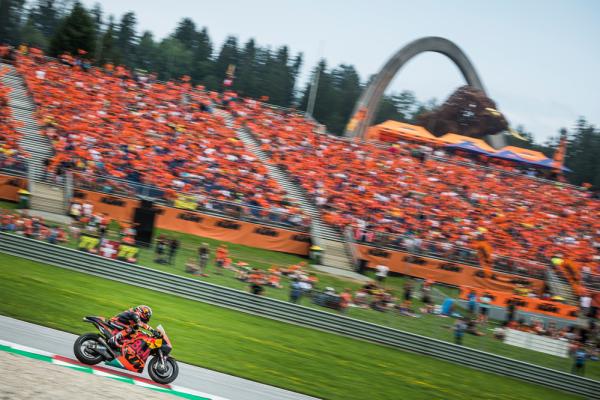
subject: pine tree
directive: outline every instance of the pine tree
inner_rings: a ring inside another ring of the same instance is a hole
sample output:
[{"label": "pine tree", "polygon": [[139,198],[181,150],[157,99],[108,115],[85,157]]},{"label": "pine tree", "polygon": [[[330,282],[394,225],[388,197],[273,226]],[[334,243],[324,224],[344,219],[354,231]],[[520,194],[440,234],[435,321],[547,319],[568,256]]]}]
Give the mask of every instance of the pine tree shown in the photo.
[{"label": "pine tree", "polygon": [[172,79],[178,79],[185,75],[189,74],[192,64],[192,55],[191,51],[185,48],[183,44],[173,37],[167,37],[158,45],[157,54],[157,60],[155,64],[158,67],[157,70],[161,79],[167,80]]},{"label": "pine tree", "polygon": [[57,27],[59,20],[59,15],[54,0],[38,0],[37,7],[32,8],[30,16],[33,24],[35,28],[47,37],[51,37],[54,33]]},{"label": "pine tree", "polygon": [[259,84],[258,80],[259,66],[257,56],[257,48],[254,39],[250,39],[244,46],[244,48],[241,53],[239,67],[238,66],[237,76],[234,87],[241,95],[251,97],[260,97]]},{"label": "pine tree", "polygon": [[117,46],[121,55],[121,63],[125,65],[132,66],[135,58],[135,50],[137,42],[136,37],[136,18],[134,12],[128,12],[123,15],[119,24],[119,27],[116,38]]},{"label": "pine tree", "polygon": [[173,37],[180,41],[183,46],[192,51],[194,51],[197,46],[198,34],[195,23],[189,18],[183,18],[179,23],[173,35]]},{"label": "pine tree", "polygon": [[96,43],[94,24],[93,19],[80,2],[76,2],[73,7],[69,15],[65,17],[59,25],[54,35],[51,40],[50,49],[50,55],[57,56],[65,52],[77,55],[79,50],[83,50],[87,53],[82,56],[89,58],[93,54]]},{"label": "pine tree", "polygon": [[600,130],[596,130],[594,126],[588,123],[582,116],[577,122],[575,129],[571,133],[567,148],[566,165],[573,170],[568,179],[577,184],[589,183],[600,190],[600,157],[598,157],[600,150]]},{"label": "pine tree", "polygon": [[18,45],[20,41],[20,36],[22,20],[25,19],[24,6],[26,0],[0,0],[0,43],[4,42],[14,45]]},{"label": "pine tree", "polygon": [[98,33],[102,31],[103,21],[103,12],[100,4],[95,2],[94,6],[90,12],[93,18],[96,31]]},{"label": "pine tree", "polygon": [[45,36],[41,31],[37,29],[33,18],[30,16],[25,24],[22,28],[20,34],[20,39],[22,43],[32,47],[35,47],[43,50],[47,50],[48,42]]},{"label": "pine tree", "polygon": [[156,59],[157,45],[154,40],[152,33],[146,30],[142,35],[136,49],[135,56],[135,64],[137,67],[147,71],[158,72],[158,67],[156,64]]},{"label": "pine tree", "polygon": [[207,29],[203,28],[200,32],[197,32],[196,47],[193,52],[193,67],[191,75],[194,80],[199,81],[206,81],[208,75],[210,75],[214,68],[212,58],[211,60],[213,50],[211,41]]},{"label": "pine tree", "polygon": [[99,52],[98,61],[99,65],[104,65],[107,63],[120,64],[121,60],[121,55],[117,47],[116,42],[116,34],[113,21],[111,15],[108,26],[101,38],[100,48]]},{"label": "pine tree", "polygon": [[270,102],[277,105],[284,106],[289,105],[289,98],[288,94],[289,86],[289,79],[290,73],[288,65],[289,59],[289,51],[286,45],[277,50],[276,55],[270,61],[268,69],[269,79],[269,89],[268,94],[270,98]]}]

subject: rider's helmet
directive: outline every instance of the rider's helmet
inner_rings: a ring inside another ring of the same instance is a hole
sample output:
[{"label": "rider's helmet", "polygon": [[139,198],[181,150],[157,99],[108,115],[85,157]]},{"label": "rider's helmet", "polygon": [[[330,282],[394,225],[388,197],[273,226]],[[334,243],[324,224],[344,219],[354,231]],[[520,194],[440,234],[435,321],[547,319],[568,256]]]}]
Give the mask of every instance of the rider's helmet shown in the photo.
[{"label": "rider's helmet", "polygon": [[140,305],[136,307],[134,311],[138,314],[143,323],[148,323],[152,315],[152,309],[149,307],[145,305]]}]

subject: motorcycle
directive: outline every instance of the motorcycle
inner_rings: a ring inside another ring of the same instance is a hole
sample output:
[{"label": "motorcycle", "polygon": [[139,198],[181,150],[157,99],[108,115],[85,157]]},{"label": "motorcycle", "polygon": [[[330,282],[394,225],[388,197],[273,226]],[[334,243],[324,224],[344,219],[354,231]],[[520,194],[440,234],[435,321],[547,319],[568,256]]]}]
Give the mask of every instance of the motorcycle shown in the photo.
[{"label": "motorcycle", "polygon": [[112,324],[110,320],[97,316],[87,316],[82,320],[94,324],[100,333],[87,333],[78,337],[74,344],[74,352],[77,359],[84,364],[93,365],[103,362],[108,365],[129,370],[138,373],[142,373],[148,359],[148,373],[152,380],[161,384],[168,384],[174,381],[178,375],[178,366],[176,360],[168,355],[172,349],[171,342],[160,324],[156,329],[157,333],[152,335],[138,330],[123,342],[119,349],[115,349],[107,344],[108,339],[122,329]]}]

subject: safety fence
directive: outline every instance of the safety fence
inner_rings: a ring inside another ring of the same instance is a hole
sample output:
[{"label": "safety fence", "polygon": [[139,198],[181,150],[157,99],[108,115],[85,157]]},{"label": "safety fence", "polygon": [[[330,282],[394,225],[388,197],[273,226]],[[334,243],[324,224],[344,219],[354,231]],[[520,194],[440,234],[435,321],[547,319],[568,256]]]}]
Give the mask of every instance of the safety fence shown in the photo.
[{"label": "safety fence", "polygon": [[[378,248],[395,250],[412,254],[465,264],[473,267],[481,268],[476,248],[453,244],[447,240],[429,240],[417,238],[413,236],[368,230],[353,227],[352,235],[358,243]],[[496,271],[543,280],[547,266],[540,262],[536,261],[510,257],[499,254],[494,254],[492,260],[492,268]]]},{"label": "safety fence", "polygon": [[0,233],[0,251],[9,254],[145,288],[159,291],[272,319],[325,331],[434,357],[478,369],[512,377],[585,396],[589,398],[600,399],[600,382],[590,379],[453,344],[358,320],[240,291],[127,263],[107,259],[97,256],[6,233]]}]

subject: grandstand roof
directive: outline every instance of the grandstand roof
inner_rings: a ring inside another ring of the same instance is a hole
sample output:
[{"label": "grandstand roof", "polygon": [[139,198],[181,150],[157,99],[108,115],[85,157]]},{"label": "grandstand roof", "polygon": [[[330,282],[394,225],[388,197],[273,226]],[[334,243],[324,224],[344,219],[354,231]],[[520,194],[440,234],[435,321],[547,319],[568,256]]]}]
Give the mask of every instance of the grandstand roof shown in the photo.
[{"label": "grandstand roof", "polygon": [[445,143],[452,144],[457,144],[465,142],[469,142],[483,150],[487,152],[493,153],[497,150],[494,149],[484,141],[480,139],[474,138],[453,133],[448,133],[443,136],[437,139]]}]

